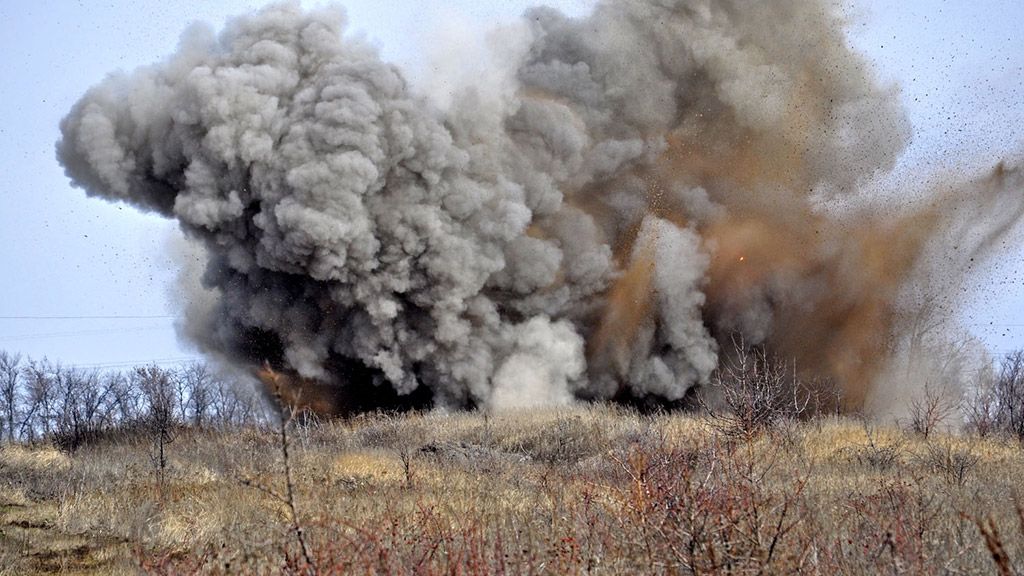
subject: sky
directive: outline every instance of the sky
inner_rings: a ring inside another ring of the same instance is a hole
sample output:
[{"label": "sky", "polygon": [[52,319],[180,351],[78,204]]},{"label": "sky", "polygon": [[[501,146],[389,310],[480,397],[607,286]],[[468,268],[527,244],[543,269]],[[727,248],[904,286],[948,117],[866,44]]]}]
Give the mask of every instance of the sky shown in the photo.
[{"label": "sky", "polygon": [[[54,155],[60,120],[83,93],[110,72],[136,68],[162,59],[175,51],[180,33],[193,21],[207,21],[219,30],[227,18],[259,8],[264,2],[221,0],[217,2],[130,1],[4,0],[0,5],[0,247],[0,349],[86,368],[119,368],[152,361],[168,366],[199,358],[197,353],[175,335],[172,299],[176,266],[170,246],[177,229],[171,221],[91,198],[71,187]],[[847,6],[849,41],[871,61],[883,82],[898,84],[915,130],[914,140],[890,181],[898,184],[937,171],[993,166],[1000,158],[1024,151],[1024,41],[1018,27],[1024,20],[1024,3],[1017,0],[902,0],[851,0]],[[346,2],[351,32],[363,35],[379,47],[384,58],[402,66],[416,86],[431,74],[428,57],[438,36],[462,28],[485,29],[513,20],[536,1],[422,0],[359,0]],[[995,355],[1024,346],[1024,235],[1017,234],[994,259],[995,263],[972,281],[961,320]],[[588,12],[593,0],[550,0],[545,3],[577,16]]]}]

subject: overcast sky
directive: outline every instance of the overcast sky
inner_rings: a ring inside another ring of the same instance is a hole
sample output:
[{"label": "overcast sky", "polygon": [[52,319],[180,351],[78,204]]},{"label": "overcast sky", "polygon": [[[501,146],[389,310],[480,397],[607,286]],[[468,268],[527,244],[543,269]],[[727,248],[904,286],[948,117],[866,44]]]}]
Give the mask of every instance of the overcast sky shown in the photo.
[{"label": "overcast sky", "polygon": [[[176,230],[171,222],[87,197],[71,187],[55,159],[54,145],[59,136],[58,123],[77,99],[108,73],[152,63],[174,52],[180,32],[191,22],[202,19],[220,28],[227,17],[258,8],[263,2],[232,1],[176,3],[169,0],[112,0],[106,1],[4,0],[0,5],[0,196],[0,348],[80,366],[113,367],[155,361],[170,365],[196,355],[176,338],[168,291],[173,289],[175,264],[167,247]],[[1019,0],[906,0],[900,1],[854,1],[848,10],[850,41],[872,61],[883,81],[899,83],[915,129],[914,141],[893,181],[907,182],[936,168],[979,168],[1024,148],[1024,41],[1019,28],[1024,19],[1024,3]],[[482,28],[510,21],[535,2],[460,0],[361,0],[345,2],[352,31],[363,34],[379,46],[385,58],[401,65],[416,83],[430,73],[426,57],[439,30],[474,26]],[[969,329],[997,353],[1024,346],[1024,251],[1020,235],[1004,246],[993,268],[973,282],[970,307],[961,314]],[[594,2],[583,0],[546,1],[571,14],[584,14]]]}]

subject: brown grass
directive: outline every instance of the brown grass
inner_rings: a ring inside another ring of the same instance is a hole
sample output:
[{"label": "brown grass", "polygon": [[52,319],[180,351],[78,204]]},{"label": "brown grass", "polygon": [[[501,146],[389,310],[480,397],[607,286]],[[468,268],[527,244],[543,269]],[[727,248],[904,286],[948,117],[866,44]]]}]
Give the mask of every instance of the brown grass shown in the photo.
[{"label": "brown grass", "polygon": [[0,447],[0,574],[47,573],[247,573],[268,574],[507,573],[590,574],[664,573],[707,574],[1018,573],[1024,566],[1024,514],[1018,514],[1015,495],[1024,492],[1024,452],[1015,441],[934,435],[928,437],[836,419],[780,424],[748,442],[718,434],[712,422],[685,415],[644,416],[617,408],[592,407],[554,412],[527,412],[485,417],[478,414],[368,415],[349,420],[292,428],[289,439],[298,515],[311,550],[309,563],[294,540],[288,506],[254,485],[284,492],[280,450],[275,429],[228,432],[182,432],[168,448],[169,464],[161,491],[145,441],[120,440],[65,455],[50,448]]}]

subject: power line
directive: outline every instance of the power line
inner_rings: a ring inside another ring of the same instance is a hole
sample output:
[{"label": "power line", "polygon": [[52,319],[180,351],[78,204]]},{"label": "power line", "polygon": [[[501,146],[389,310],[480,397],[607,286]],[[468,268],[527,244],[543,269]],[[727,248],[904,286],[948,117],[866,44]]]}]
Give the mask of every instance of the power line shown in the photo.
[{"label": "power line", "polygon": [[203,361],[206,359],[198,356],[181,356],[179,357],[166,357],[164,358],[116,361],[90,364],[75,364],[66,366],[81,369],[102,369],[154,365],[177,365]]},{"label": "power line", "polygon": [[101,315],[89,316],[85,315],[71,316],[37,316],[23,315],[21,316],[0,316],[0,320],[111,320],[134,319],[172,319],[177,317],[170,315]]},{"label": "power line", "polygon": [[42,333],[23,334],[7,336],[0,336],[0,342],[8,342],[40,339],[70,337],[89,335],[116,334],[138,332],[154,330],[163,330],[172,329],[172,326],[162,325],[148,326],[120,328],[108,328]]}]

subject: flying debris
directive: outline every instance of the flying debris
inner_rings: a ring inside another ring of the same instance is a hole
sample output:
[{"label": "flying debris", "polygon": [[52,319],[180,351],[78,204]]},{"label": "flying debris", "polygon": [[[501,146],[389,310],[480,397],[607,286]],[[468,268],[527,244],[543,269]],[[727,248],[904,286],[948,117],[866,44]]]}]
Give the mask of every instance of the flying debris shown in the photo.
[{"label": "flying debris", "polygon": [[339,7],[305,11],[295,3],[277,4],[231,21],[218,36],[201,24],[184,33],[178,52],[162,63],[108,77],[85,94],[63,121],[56,153],[72,182],[86,193],[175,219],[201,253],[201,281],[183,273],[183,333],[202,349],[269,382],[290,386],[318,411],[334,412],[386,405],[486,406],[496,408],[568,404],[579,399],[646,398],[680,402],[709,381],[733,338],[793,360],[803,376],[837,386],[848,409],[861,408],[916,313],[937,294],[949,295],[972,260],[986,257],[1024,212],[1019,162],[1009,160],[992,172],[946,183],[921,210],[829,210],[832,200],[856,197],[875,176],[892,170],[912,133],[896,87],[879,85],[866,61],[848,47],[840,14],[825,0],[756,2],[691,0],[604,0],[585,18],[570,18],[551,8],[533,8],[497,43],[488,74],[455,91],[444,105],[414,91],[402,73],[362,40],[344,36],[345,16]]}]

